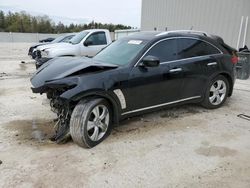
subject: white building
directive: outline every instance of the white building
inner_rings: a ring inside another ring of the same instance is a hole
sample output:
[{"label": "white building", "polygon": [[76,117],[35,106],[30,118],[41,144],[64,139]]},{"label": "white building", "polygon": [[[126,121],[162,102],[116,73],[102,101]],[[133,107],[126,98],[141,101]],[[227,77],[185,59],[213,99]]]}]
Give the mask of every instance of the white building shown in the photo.
[{"label": "white building", "polygon": [[224,38],[225,42],[236,48],[238,43],[240,48],[245,43],[250,49],[250,24],[248,24],[250,21],[250,0],[142,0],[142,14],[141,27],[142,31],[151,30],[185,30],[189,29],[205,31],[212,34],[216,34]]}]

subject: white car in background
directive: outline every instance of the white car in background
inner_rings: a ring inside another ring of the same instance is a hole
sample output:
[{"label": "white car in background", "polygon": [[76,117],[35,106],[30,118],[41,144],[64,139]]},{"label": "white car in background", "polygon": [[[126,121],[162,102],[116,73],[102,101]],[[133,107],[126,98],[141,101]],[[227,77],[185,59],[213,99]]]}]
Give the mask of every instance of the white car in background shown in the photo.
[{"label": "white car in background", "polygon": [[75,33],[69,33],[58,37],[52,41],[50,42],[40,43],[33,45],[29,48],[28,55],[32,57],[34,59],[36,58],[37,54],[36,55],[37,48],[42,46],[45,45],[49,45],[57,43],[65,43],[67,42],[77,34]]},{"label": "white car in background", "polygon": [[95,55],[105,47],[112,42],[111,38],[110,33],[108,30],[102,29],[91,29],[89,30],[85,30],[77,34],[67,43],[60,43],[44,45],[37,48],[37,62],[36,64],[37,68],[39,67],[50,59],[57,57],[70,56],[85,56],[92,57]]}]

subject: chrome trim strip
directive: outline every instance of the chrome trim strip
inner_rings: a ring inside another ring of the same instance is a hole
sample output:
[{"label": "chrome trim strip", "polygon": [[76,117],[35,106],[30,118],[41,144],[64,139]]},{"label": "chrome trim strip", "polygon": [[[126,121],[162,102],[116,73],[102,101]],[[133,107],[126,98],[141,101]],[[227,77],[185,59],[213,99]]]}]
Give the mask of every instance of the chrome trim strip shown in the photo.
[{"label": "chrome trim strip", "polygon": [[[202,41],[212,46],[217,49],[220,53],[217,54],[223,54],[223,53],[219,48],[207,41],[193,37],[172,37],[170,38],[163,39],[159,41],[158,41],[151,46],[142,56],[137,62],[134,66],[135,67],[139,64],[142,59],[149,51],[150,50],[156,45],[161,42],[168,40],[175,39],[193,39]],[[165,64],[169,63],[182,61],[185,60],[193,59],[203,57],[207,57],[213,55],[218,55],[216,54],[210,54],[212,55],[198,56],[190,58],[179,59],[177,60],[165,62],[159,63],[161,64]]]},{"label": "chrome trim strip", "polygon": [[122,91],[120,90],[122,89],[117,89],[113,91],[116,95],[120,102],[121,106],[122,109],[126,109],[127,105],[126,107],[126,100],[124,95]]},{"label": "chrome trim strip", "polygon": [[211,62],[213,63],[208,63],[207,66],[211,66],[219,64],[216,62]]},{"label": "chrome trim strip", "polygon": [[162,65],[172,63],[174,62],[177,62],[185,60],[198,59],[204,57],[202,58],[209,57],[212,55],[218,55],[216,54],[212,54],[210,55],[200,56],[189,58],[188,58],[177,60],[165,62],[160,63],[161,65],[164,64]]},{"label": "chrome trim strip", "polygon": [[170,73],[181,72],[182,70],[182,68],[175,68],[177,69],[172,69],[169,71]]},{"label": "chrome trim strip", "polygon": [[191,97],[179,100],[166,103],[161,104],[148,107],[143,108],[130,111],[123,113],[122,112],[122,116],[125,115],[138,112],[146,110],[155,108],[169,105],[178,103],[194,99],[201,98],[201,96],[193,96],[195,97]]}]

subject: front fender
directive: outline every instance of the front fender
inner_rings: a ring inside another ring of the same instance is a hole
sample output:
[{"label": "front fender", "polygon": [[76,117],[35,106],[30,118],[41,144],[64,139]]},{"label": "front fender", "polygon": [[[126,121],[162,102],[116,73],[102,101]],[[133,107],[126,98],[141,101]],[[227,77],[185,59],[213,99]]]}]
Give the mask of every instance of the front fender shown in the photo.
[{"label": "front fender", "polygon": [[49,53],[48,57],[51,58],[63,56],[76,56],[80,55],[78,50],[72,47],[73,48],[63,48],[55,49],[57,48],[49,50],[48,49]]},{"label": "front fender", "polygon": [[106,91],[99,89],[94,90],[84,91],[75,95],[70,98],[64,98],[67,96],[63,94],[62,93],[61,98],[68,99],[66,100],[77,102],[83,99],[90,99],[94,97],[94,98],[98,97],[106,99],[112,106],[113,111],[114,115],[114,123],[117,124],[118,124],[121,114],[121,105],[118,98],[117,97],[113,92]]}]

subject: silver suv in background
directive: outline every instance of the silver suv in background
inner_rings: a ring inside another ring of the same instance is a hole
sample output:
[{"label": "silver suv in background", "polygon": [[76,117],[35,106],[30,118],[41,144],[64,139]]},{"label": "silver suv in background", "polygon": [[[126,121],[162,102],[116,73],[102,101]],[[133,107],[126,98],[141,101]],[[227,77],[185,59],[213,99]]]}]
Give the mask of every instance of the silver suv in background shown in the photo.
[{"label": "silver suv in background", "polygon": [[29,48],[28,55],[32,57],[34,60],[37,57],[36,48],[40,46],[43,46],[48,44],[52,44],[65,42],[69,42],[69,40],[75,36],[75,33],[68,33],[70,34],[66,34],[58,37],[52,41],[51,42],[39,43],[34,45]]}]

